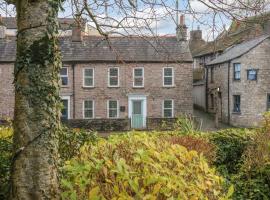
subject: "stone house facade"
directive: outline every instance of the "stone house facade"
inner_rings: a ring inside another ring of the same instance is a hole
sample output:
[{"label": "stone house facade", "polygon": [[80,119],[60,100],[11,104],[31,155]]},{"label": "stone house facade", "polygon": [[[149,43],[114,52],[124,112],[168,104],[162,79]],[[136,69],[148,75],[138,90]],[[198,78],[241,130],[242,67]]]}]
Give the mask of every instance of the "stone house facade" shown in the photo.
[{"label": "stone house facade", "polygon": [[263,113],[270,109],[270,69],[269,65],[270,61],[270,40],[268,35],[264,35],[237,45],[226,51],[221,55],[207,64],[207,76],[208,92],[207,96],[209,104],[208,112],[218,112],[221,120],[234,126],[247,127],[259,126],[263,118]]},{"label": "stone house facade", "polygon": [[[73,124],[83,124],[84,127],[94,123],[102,127],[107,123],[117,123],[117,121],[128,123],[120,129],[138,128],[137,129],[149,128],[151,122],[155,122],[161,119],[172,119],[178,115],[187,114],[191,115],[193,112],[192,99],[192,58],[189,49],[187,40],[179,40],[175,37],[110,37],[108,41],[100,36],[82,36],[81,34],[68,37],[59,37],[60,45],[63,58],[63,66],[60,73],[61,85],[60,95],[63,103],[62,117],[69,120]],[[14,104],[14,92],[12,83],[13,79],[13,70],[16,52],[16,38],[11,36],[0,38],[0,117],[12,117]]]}]

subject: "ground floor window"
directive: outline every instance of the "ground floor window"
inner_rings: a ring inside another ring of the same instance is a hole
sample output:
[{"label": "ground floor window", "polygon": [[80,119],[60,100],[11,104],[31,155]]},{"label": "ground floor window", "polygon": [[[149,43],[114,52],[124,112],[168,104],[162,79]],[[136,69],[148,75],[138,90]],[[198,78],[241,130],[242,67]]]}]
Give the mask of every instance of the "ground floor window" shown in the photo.
[{"label": "ground floor window", "polygon": [[270,111],[270,94],[267,94],[267,111]]},{"label": "ground floor window", "polygon": [[233,112],[235,112],[240,113],[241,111],[241,99],[240,95],[233,95]]},{"label": "ground floor window", "polygon": [[108,103],[108,117],[111,118],[117,118],[118,116],[118,101],[116,100],[109,100]]},{"label": "ground floor window", "polygon": [[84,111],[84,117],[85,119],[89,119],[94,118],[94,101],[90,100],[85,100],[84,102],[83,109],[84,107],[83,113]]},{"label": "ground floor window", "polygon": [[163,103],[163,117],[168,118],[173,117],[173,100],[164,100]]},{"label": "ground floor window", "polygon": [[63,99],[61,100],[62,104],[61,117],[61,119],[68,119],[68,111],[69,113],[68,108],[68,100],[67,99]]}]

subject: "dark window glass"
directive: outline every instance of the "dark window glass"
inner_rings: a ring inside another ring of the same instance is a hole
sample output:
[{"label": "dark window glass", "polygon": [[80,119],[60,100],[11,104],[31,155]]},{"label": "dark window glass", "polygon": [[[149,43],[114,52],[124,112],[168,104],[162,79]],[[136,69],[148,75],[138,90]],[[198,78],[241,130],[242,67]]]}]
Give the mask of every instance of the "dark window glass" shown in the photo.
[{"label": "dark window glass", "polygon": [[109,86],[118,86],[118,74],[119,76],[118,68],[110,68],[109,71]]},{"label": "dark window glass", "polygon": [[241,99],[240,95],[234,95],[233,98],[234,106],[233,104],[234,108],[233,106],[233,112],[239,112],[237,113],[241,112]]},{"label": "dark window glass", "polygon": [[142,87],[143,85],[143,68],[135,68],[134,71],[134,86],[137,87]]},{"label": "dark window glass", "polygon": [[93,101],[91,100],[88,100],[84,101],[84,118],[93,118]]},{"label": "dark window glass", "polygon": [[109,118],[114,118],[118,117],[118,106],[117,103],[118,105],[117,101],[113,100],[110,100],[109,103]]},{"label": "dark window glass", "polygon": [[270,111],[270,94],[267,94],[267,111]]},{"label": "dark window glass", "polygon": [[247,79],[250,80],[257,80],[257,70],[253,69],[249,69],[251,70],[247,70]]},{"label": "dark window glass", "polygon": [[68,100],[64,99],[66,100],[61,100],[63,106],[61,112],[61,118],[64,119],[68,119]]},{"label": "dark window glass", "polygon": [[239,63],[234,63],[234,80],[240,80],[241,78],[241,64]]},{"label": "dark window glass", "polygon": [[94,82],[93,77],[95,76],[93,76],[94,74],[93,69],[84,69],[84,86],[89,86],[87,87],[94,86]]},{"label": "dark window glass", "polygon": [[67,67],[64,67],[60,69],[61,84],[63,86],[67,86],[68,84],[68,71]]},{"label": "dark window glass", "polygon": [[164,100],[163,105],[163,109],[164,117],[167,118],[173,117],[173,101],[171,100]]},{"label": "dark window glass", "polygon": [[164,69],[163,74],[163,82],[164,86],[173,86],[173,68],[164,68],[163,71]]}]

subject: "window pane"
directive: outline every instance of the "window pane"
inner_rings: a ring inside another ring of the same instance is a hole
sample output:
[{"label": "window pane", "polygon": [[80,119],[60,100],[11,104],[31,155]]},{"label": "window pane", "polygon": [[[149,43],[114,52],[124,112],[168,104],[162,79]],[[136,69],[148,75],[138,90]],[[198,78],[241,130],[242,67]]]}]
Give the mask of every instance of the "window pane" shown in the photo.
[{"label": "window pane", "polygon": [[63,86],[68,85],[68,77],[61,77],[61,85],[65,85]]},{"label": "window pane", "polygon": [[117,116],[117,110],[109,110],[109,117],[112,118],[116,118]]},{"label": "window pane", "polygon": [[85,110],[84,112],[85,118],[93,118],[93,110]]},{"label": "window pane", "polygon": [[109,101],[109,108],[112,109],[117,109],[117,101]]},{"label": "window pane", "polygon": [[110,76],[118,76],[118,68],[110,68]]},{"label": "window pane", "polygon": [[110,77],[110,85],[113,86],[117,86],[118,84],[118,77]]},{"label": "window pane", "polygon": [[164,117],[172,117],[172,109],[165,109],[164,112]]},{"label": "window pane", "polygon": [[235,72],[235,79],[240,79],[240,72]]},{"label": "window pane", "polygon": [[240,101],[240,95],[234,95],[234,110],[232,111],[236,112],[240,112],[241,108],[240,110],[240,103],[241,99]]},{"label": "window pane", "polygon": [[84,75],[87,76],[91,76],[92,78],[93,74],[93,69],[85,69]]},{"label": "window pane", "polygon": [[91,101],[85,101],[84,104],[85,111],[87,109],[92,109],[93,105],[93,102]]},{"label": "window pane", "polygon": [[134,75],[137,76],[143,76],[143,69],[139,68],[135,68],[137,69],[134,69]]},{"label": "window pane", "polygon": [[172,76],[172,68],[164,68],[164,76]]},{"label": "window pane", "polygon": [[172,83],[172,77],[164,77],[164,85],[172,85],[173,81]]},{"label": "window pane", "polygon": [[172,108],[172,100],[165,100],[164,103],[164,108]]},{"label": "window pane", "polygon": [[257,78],[257,71],[255,70],[248,70],[248,80],[256,80]]},{"label": "window pane", "polygon": [[67,68],[61,68],[60,71],[60,75],[67,75]]},{"label": "window pane", "polygon": [[143,86],[143,78],[135,78],[134,83],[135,86]]},{"label": "window pane", "polygon": [[85,86],[93,86],[93,78],[85,78]]},{"label": "window pane", "polygon": [[68,100],[61,100],[61,101],[63,105],[61,112],[61,118],[64,119],[68,119]]}]

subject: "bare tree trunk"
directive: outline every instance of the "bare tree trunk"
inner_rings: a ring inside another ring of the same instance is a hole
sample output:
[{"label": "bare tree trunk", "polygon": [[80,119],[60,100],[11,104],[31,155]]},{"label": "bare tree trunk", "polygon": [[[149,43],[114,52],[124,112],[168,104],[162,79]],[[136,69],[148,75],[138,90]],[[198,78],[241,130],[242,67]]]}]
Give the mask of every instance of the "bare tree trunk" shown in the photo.
[{"label": "bare tree trunk", "polygon": [[59,80],[58,75],[61,64],[61,60],[57,42],[57,17],[60,0],[18,0],[15,2],[17,13],[17,24],[18,28],[17,43],[17,55],[14,73],[15,79],[15,105],[14,128],[14,157],[12,167],[11,188],[10,199],[14,200],[23,199],[21,200],[59,199],[58,188],[57,165],[58,156],[57,149],[57,133],[60,127]]}]

